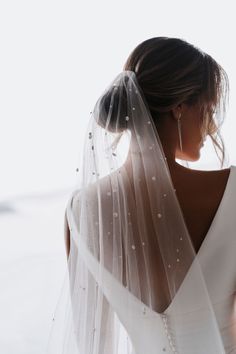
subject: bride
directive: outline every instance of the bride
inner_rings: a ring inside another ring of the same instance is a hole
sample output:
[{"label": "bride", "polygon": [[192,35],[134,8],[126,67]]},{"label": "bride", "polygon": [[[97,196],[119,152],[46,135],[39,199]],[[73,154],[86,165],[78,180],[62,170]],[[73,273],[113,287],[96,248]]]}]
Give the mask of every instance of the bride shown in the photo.
[{"label": "bride", "polygon": [[[235,254],[235,235],[236,223],[234,214],[236,171],[235,166],[223,169],[225,151],[219,129],[224,117],[228,90],[228,78],[224,70],[212,57],[193,45],[181,39],[165,37],[154,37],[143,42],[134,49],[128,58],[121,73],[112,81],[97,100],[89,121],[78,185],[72,193],[67,205],[65,217],[65,236],[68,268],[64,299],[60,299],[53,323],[53,329],[49,342],[50,353],[83,354],[144,354],[169,353],[192,354],[236,353],[236,320],[234,312],[236,259]],[[189,169],[187,161],[199,160],[201,149],[208,135],[222,155],[220,171],[204,171]],[[176,158],[186,162],[186,167],[176,162]]]}]

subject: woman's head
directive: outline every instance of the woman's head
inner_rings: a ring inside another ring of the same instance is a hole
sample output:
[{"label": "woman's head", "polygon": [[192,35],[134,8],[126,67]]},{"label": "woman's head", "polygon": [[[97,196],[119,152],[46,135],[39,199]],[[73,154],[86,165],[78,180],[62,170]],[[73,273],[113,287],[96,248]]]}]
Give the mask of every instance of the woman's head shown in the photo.
[{"label": "woman's head", "polygon": [[166,135],[166,131],[172,128],[177,132],[177,116],[181,113],[181,121],[183,144],[183,155],[178,149],[176,157],[191,160],[199,159],[197,150],[201,147],[200,143],[208,134],[215,145],[222,152],[222,165],[225,157],[224,150],[224,144],[219,129],[224,119],[224,116],[229,85],[227,75],[223,68],[209,55],[186,41],[178,38],[158,37],[154,37],[143,42],[136,47],[129,56],[124,66],[124,70],[134,71],[147,103],[153,119],[159,133],[164,132],[163,138],[168,139],[172,138]]}]

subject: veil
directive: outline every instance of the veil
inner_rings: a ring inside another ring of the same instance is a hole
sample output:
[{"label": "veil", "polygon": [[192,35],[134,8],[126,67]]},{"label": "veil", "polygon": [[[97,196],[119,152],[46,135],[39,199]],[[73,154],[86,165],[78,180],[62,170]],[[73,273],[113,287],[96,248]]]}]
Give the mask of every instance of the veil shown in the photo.
[{"label": "veil", "polygon": [[[66,212],[70,233],[70,250],[64,282],[54,315],[46,353],[55,354],[135,354],[134,338],[135,334],[132,330],[139,321],[143,327],[143,335],[145,335],[145,321],[152,317],[160,320],[166,335],[170,352],[190,354],[199,352],[210,353],[225,353],[212,302],[197,255],[192,243],[178,200],[176,190],[173,184],[165,155],[154,123],[136,76],[133,71],[123,70],[107,87],[97,101],[91,114],[85,138],[83,156],[77,184],[71,195],[66,208]],[[156,339],[160,345],[156,352],[162,352],[161,341],[157,330]],[[194,342],[199,344],[198,351],[190,345]],[[201,320],[201,326],[195,321],[196,313]]]}]

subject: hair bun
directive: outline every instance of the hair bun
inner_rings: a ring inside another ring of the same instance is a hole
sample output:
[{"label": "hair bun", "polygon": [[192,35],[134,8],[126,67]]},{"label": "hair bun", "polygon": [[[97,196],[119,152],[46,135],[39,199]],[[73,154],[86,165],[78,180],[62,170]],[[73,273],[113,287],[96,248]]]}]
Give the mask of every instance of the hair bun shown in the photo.
[{"label": "hair bun", "polygon": [[98,124],[108,131],[115,132],[121,132],[127,128],[127,120],[126,118],[128,114],[127,109],[127,88],[124,81],[118,85],[115,84],[109,87],[99,99],[95,108],[96,114],[95,118]]}]

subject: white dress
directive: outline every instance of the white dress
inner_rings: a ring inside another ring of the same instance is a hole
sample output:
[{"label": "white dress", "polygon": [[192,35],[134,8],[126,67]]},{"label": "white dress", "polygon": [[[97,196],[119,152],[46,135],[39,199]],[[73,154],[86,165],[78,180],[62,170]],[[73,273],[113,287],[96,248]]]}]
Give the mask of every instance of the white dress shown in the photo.
[{"label": "white dress", "polygon": [[[201,326],[203,313],[193,310],[196,306],[197,290],[191,276],[194,272],[195,262],[193,262],[186,275],[173,300],[164,313],[160,314],[149,308],[131,293],[108,272],[106,272],[104,293],[109,302],[128,334],[132,342],[135,354],[156,354],[161,353],[170,354],[174,353],[185,354],[216,354],[211,350],[211,346],[203,348],[203,343],[208,343],[207,336],[207,328],[200,332],[202,337],[197,336],[197,329]],[[224,348],[224,353],[231,354],[236,352],[236,255],[236,216],[235,212],[236,188],[236,166],[232,166],[222,199],[206,236],[197,254],[197,258],[201,266],[216,317]],[[184,333],[177,333],[177,337],[186,336],[184,347],[180,348],[176,342],[173,334],[169,329],[168,316],[179,307],[184,308],[186,327]],[[188,331],[196,331],[196,339],[188,343]],[[127,294],[132,316],[127,316],[126,306]],[[70,220],[71,204],[69,201],[67,208],[68,221]],[[91,271],[96,273],[96,263]],[[192,292],[194,296],[188,296]],[[231,325],[234,320],[235,326]]]}]

